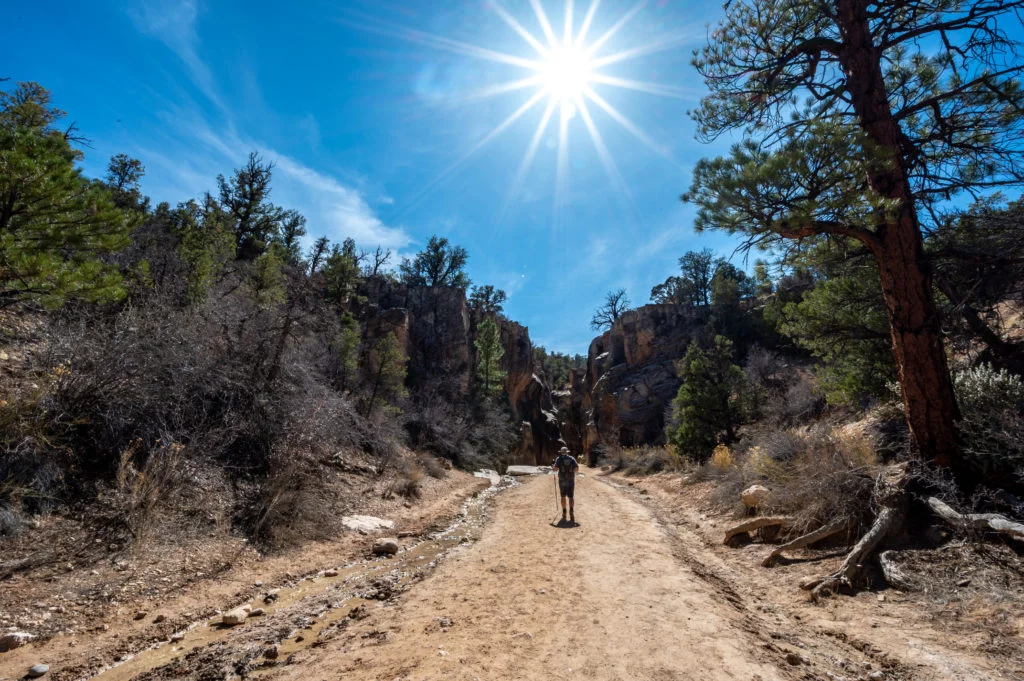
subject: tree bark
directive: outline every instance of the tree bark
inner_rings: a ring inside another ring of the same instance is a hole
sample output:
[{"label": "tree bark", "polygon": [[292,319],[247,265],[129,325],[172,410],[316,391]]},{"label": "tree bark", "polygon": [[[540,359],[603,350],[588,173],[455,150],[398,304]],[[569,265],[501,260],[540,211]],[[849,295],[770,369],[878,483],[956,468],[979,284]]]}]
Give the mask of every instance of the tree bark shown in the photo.
[{"label": "tree bark", "polygon": [[932,274],[924,252],[914,195],[907,175],[901,132],[888,102],[881,64],[881,51],[874,43],[867,14],[868,0],[836,0],[836,21],[843,39],[840,60],[847,76],[847,88],[862,131],[866,134],[870,148],[864,152],[875,157],[869,161],[868,182],[873,192],[893,201],[893,205],[878,209],[874,237],[866,241],[879,265],[881,285],[890,324],[893,349],[904,407],[913,445],[921,457],[939,466],[950,468],[962,483],[968,483],[971,477],[960,455],[954,423],[959,416],[941,336],[940,320],[932,291]]}]

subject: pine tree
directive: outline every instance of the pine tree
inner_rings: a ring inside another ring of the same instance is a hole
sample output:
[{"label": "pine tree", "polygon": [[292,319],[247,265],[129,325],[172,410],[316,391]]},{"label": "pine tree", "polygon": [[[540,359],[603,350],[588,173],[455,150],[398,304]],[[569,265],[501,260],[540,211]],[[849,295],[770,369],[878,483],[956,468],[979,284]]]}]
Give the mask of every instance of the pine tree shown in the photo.
[{"label": "pine tree", "polygon": [[507,299],[506,293],[502,290],[496,289],[491,285],[473,286],[467,301],[470,308],[473,312],[483,316],[500,314],[503,310],[503,304]]},{"label": "pine tree", "polygon": [[243,260],[254,260],[265,252],[270,242],[279,236],[282,211],[269,201],[273,164],[264,162],[258,153],[251,152],[244,167],[236,169],[229,182],[222,174],[217,177],[220,201],[223,208],[233,218],[237,247],[237,258]]},{"label": "pine tree", "polygon": [[1005,27],[1019,23],[1020,2],[1005,0],[986,2],[911,0],[891,4],[863,0],[737,0],[727,5],[726,16],[693,61],[710,89],[695,114],[701,138],[710,140],[729,133],[745,137],[727,156],[697,163],[691,189],[683,198],[700,206],[695,225],[748,235],[748,245],[771,247],[783,240],[825,235],[862,242],[876,259],[908,424],[914,446],[924,458],[952,470],[968,485],[973,477],[960,454],[954,423],[958,414],[921,234],[941,204],[964,192],[976,193],[1024,183],[1024,164],[1020,163],[1024,134],[1024,93],[1019,80],[1024,64],[1012,57],[1022,46]]},{"label": "pine tree", "polygon": [[501,370],[501,360],[504,354],[504,349],[501,342],[500,329],[493,319],[488,318],[479,324],[475,344],[477,351],[477,376],[484,395],[488,395],[501,391],[501,382],[507,374]]},{"label": "pine tree", "polygon": [[134,222],[114,204],[107,186],[85,179],[75,165],[83,154],[72,146],[74,128],[61,132],[53,126],[65,114],[50,104],[50,93],[35,83],[20,83],[12,92],[0,91],[0,272],[0,308],[29,299],[57,308],[72,297],[98,302],[121,299],[126,294],[117,268],[104,262],[103,256],[126,248]]}]

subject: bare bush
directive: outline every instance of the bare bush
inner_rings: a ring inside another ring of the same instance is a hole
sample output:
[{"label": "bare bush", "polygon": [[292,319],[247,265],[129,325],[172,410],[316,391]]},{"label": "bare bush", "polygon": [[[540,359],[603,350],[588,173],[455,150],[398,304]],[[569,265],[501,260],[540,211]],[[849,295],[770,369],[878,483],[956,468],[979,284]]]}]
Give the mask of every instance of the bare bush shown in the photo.
[{"label": "bare bush", "polygon": [[632,475],[649,475],[662,472],[680,470],[682,466],[681,458],[672,448],[665,446],[645,446],[647,445],[628,450],[628,461],[625,466],[626,473]]},{"label": "bare bush", "polygon": [[440,459],[428,454],[424,454],[419,458],[419,462],[425,473],[432,478],[439,479],[446,477],[447,471]]},{"label": "bare bush", "polygon": [[387,496],[394,494],[407,498],[419,498],[421,494],[421,488],[424,475],[424,469],[418,462],[403,460],[399,467],[397,476],[390,486],[386,495]]},{"label": "bare bush", "polygon": [[259,486],[257,495],[258,505],[253,509],[255,517],[251,534],[270,548],[279,549],[309,540],[327,539],[339,532],[338,515],[333,502],[336,493],[320,466],[308,457],[283,456],[281,461],[274,460],[270,468],[270,473]]},{"label": "bare bush", "polygon": [[164,442],[147,453],[141,450],[141,440],[137,440],[133,445],[123,451],[120,457],[116,479],[119,492],[126,498],[127,509],[126,517],[136,548],[146,541],[155,522],[155,516],[159,506],[169,498],[179,483],[179,470],[183,445],[173,442]]},{"label": "bare bush", "polygon": [[758,443],[749,449],[744,466],[749,480],[763,480],[772,492],[764,511],[795,516],[794,529],[804,530],[843,520],[853,529],[862,528],[870,517],[871,499],[878,459],[871,442],[861,433],[819,425],[806,430],[789,432],[786,438],[767,436],[763,441],[769,444],[783,439],[797,450],[784,457],[773,456]]}]

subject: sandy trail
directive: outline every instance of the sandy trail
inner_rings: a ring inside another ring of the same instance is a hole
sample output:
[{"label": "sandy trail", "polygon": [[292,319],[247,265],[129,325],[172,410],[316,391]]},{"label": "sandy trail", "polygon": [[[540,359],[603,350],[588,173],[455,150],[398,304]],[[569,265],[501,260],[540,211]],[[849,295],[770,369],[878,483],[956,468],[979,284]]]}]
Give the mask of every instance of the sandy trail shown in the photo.
[{"label": "sandy trail", "polygon": [[367,679],[699,679],[704,681],[794,678],[777,651],[762,643],[743,608],[732,603],[721,587],[702,578],[674,554],[673,541],[647,509],[628,494],[588,474],[577,482],[580,526],[570,529],[551,526],[557,512],[552,478],[537,477],[501,495],[482,539],[445,561],[435,573],[407,593],[397,604],[376,610],[373,616],[350,626],[343,635],[301,655],[278,671],[278,678]]}]

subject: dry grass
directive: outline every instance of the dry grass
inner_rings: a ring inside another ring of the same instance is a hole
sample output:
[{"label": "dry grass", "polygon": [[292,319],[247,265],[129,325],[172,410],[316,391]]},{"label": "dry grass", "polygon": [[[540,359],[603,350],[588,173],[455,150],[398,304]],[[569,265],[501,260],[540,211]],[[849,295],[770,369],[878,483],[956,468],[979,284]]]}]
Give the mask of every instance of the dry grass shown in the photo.
[{"label": "dry grass", "polygon": [[603,460],[614,472],[623,471],[628,475],[649,475],[657,473],[682,470],[684,466],[682,458],[669,446],[644,446],[630,448],[616,447],[607,449]]},{"label": "dry grass", "polygon": [[755,483],[765,485],[770,491],[769,499],[761,509],[762,513],[793,515],[795,531],[807,531],[837,519],[846,518],[854,528],[868,520],[874,473],[878,467],[878,458],[870,439],[862,430],[836,427],[823,424],[811,428],[761,431],[748,437],[740,448],[731,449],[723,445],[716,448],[711,460],[691,476],[693,482],[712,479],[717,483],[712,500],[718,507],[743,512],[738,499],[743,489]]},{"label": "dry grass", "polygon": [[183,445],[173,442],[158,445],[146,454],[141,453],[142,441],[137,439],[131,446],[121,452],[116,478],[117,488],[126,500],[126,519],[133,538],[133,547],[137,550],[148,540],[155,524],[158,509],[170,496],[180,482],[179,472]]}]

